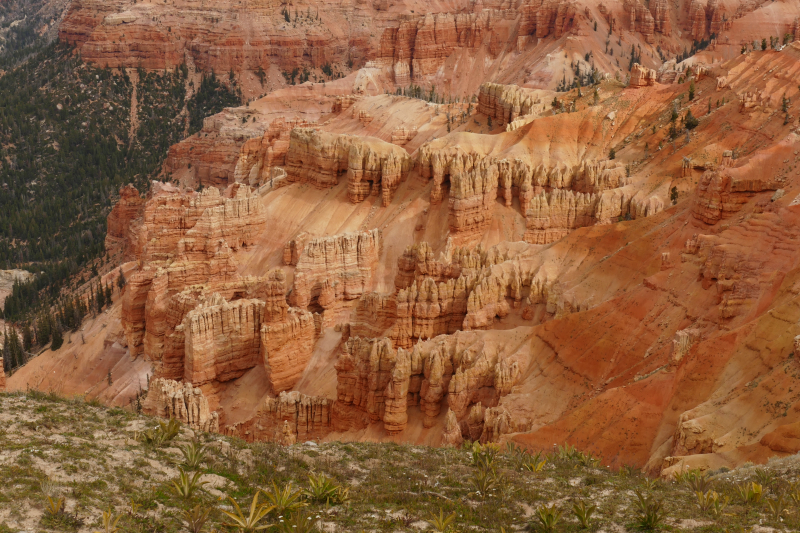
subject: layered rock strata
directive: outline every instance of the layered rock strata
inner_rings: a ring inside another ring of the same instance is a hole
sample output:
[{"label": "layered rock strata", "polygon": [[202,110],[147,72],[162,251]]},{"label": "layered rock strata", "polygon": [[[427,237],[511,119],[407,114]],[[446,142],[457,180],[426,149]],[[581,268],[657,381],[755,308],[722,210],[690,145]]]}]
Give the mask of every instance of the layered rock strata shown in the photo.
[{"label": "layered rock strata", "polygon": [[[515,9],[481,9],[476,6],[475,13],[431,13],[418,17],[408,16],[398,26],[384,30],[380,40],[377,63],[390,69],[395,85],[408,87],[412,82],[418,83],[437,72],[458,48],[472,51],[485,50],[490,57],[497,57],[508,45],[514,30],[517,14]],[[573,26],[574,13],[563,9],[559,18],[555,1],[553,8],[547,10],[548,17],[536,16],[537,7],[527,5],[522,8],[523,30],[527,34],[535,33],[542,37],[555,33],[558,37]]]},{"label": "layered rock strata", "polygon": [[629,28],[633,31],[642,33],[647,43],[652,44],[655,42],[654,34],[656,26],[654,16],[646,6],[639,0],[625,0],[623,4],[625,12],[629,18]]},{"label": "layered rock strata", "polygon": [[155,416],[178,420],[195,430],[209,432],[219,432],[219,418],[217,412],[210,412],[208,401],[199,388],[195,388],[191,383],[180,383],[173,380],[155,378],[150,381],[147,395],[142,405],[143,412]]},{"label": "layered rock strata", "polygon": [[332,400],[321,397],[308,396],[295,391],[290,392],[282,392],[276,397],[265,398],[258,407],[256,414],[252,419],[226,427],[223,432],[228,435],[241,437],[249,441],[265,441],[279,442],[285,445],[324,438],[332,429]]},{"label": "layered rock strata", "polygon": [[[169,4],[116,1],[111,3],[94,0],[82,0],[72,3],[59,29],[59,40],[76,46],[85,60],[112,68],[174,69],[189,59],[199,70],[210,72],[270,71],[270,67],[289,72],[296,68],[319,68],[327,64],[346,64],[349,59],[362,65],[374,44],[362,24],[368,21],[377,25],[378,32],[390,22],[386,17],[376,17],[373,8],[363,11],[346,4],[331,6],[327,9],[318,8],[284,11],[285,5],[274,2],[254,4],[216,4],[212,6],[193,0],[180,0]],[[287,16],[292,16],[293,24],[286,23]]]},{"label": "layered rock strata", "polygon": [[[436,204],[443,199],[446,183],[450,184],[449,205],[451,234],[460,239],[467,239],[480,234],[492,223],[495,200],[499,197],[510,207],[514,196],[518,196],[521,208],[526,217],[529,231],[526,235],[528,242],[543,244],[556,240],[576,228],[609,221],[628,212],[633,194],[623,189],[630,181],[622,164],[610,161],[585,161],[574,167],[557,166],[549,168],[542,164],[536,167],[520,157],[512,160],[484,156],[449,148],[437,149],[430,143],[420,149],[418,164],[421,176],[433,180],[430,202]],[[648,214],[654,214],[656,210],[650,209]]]},{"label": "layered rock strata", "polygon": [[695,218],[709,224],[713,224],[721,219],[738,211],[758,193],[769,191],[774,191],[780,188],[780,183],[767,176],[754,175],[737,169],[720,168],[715,170],[709,170],[704,173],[698,186],[698,192],[693,210],[693,214]]},{"label": "layered rock strata", "polygon": [[[412,350],[394,349],[388,339],[373,339],[351,338],[347,343],[336,365],[339,409],[351,408],[361,412],[372,422],[382,421],[385,428],[389,433],[403,432],[408,424],[408,407],[418,405],[424,416],[423,425],[432,428],[446,401],[457,419],[466,419],[471,408],[477,405],[496,406],[501,397],[509,393],[521,374],[519,363],[503,357],[495,346],[480,341],[466,333],[457,333],[415,345]],[[481,431],[477,438],[485,442],[490,436]],[[452,434],[450,440],[458,440]]]},{"label": "layered rock strata", "polygon": [[354,300],[371,289],[373,270],[381,254],[382,240],[380,229],[375,230],[356,233],[348,233],[331,237],[312,239],[306,243],[297,262],[291,296],[292,305],[305,310],[313,304],[322,309],[328,309],[345,300]]},{"label": "layered rock strata", "polygon": [[249,139],[243,144],[234,168],[233,179],[236,183],[245,183],[255,187],[272,179],[276,169],[284,167],[289,149],[291,131],[296,128],[307,128],[312,125],[299,119],[287,120],[281,117],[272,122],[261,138]]},{"label": "layered rock strata", "polygon": [[164,322],[169,300],[189,286],[205,284],[209,294],[223,285],[240,282],[242,278],[237,274],[232,250],[251,244],[263,228],[265,217],[258,195],[251,193],[248,187],[233,186],[223,194],[213,187],[199,194],[183,192],[168,186],[154,185],[146,205],[133,247],[140,266],[131,276],[123,300],[123,325],[132,356],[146,351],[147,355],[157,360],[161,359],[164,339],[168,332]]},{"label": "layered rock strata", "polygon": [[211,298],[186,314],[182,326],[185,337],[185,381],[199,386],[215,381],[224,382],[240,377],[245,371],[259,364],[261,341],[260,330],[264,301],[244,299],[228,302],[216,292]]},{"label": "layered rock strata", "polygon": [[492,83],[483,83],[480,88],[478,96],[478,112],[493,118],[501,125],[511,123],[523,116],[537,116],[543,114],[547,109],[548,103],[545,98],[551,93],[539,90],[525,89],[515,85],[507,85]]},{"label": "layered rock strata", "polygon": [[265,307],[260,332],[263,362],[272,391],[277,393],[291,389],[301,377],[313,353],[314,344],[319,333],[314,315],[305,309],[291,308],[287,305],[286,296],[285,275],[282,270],[276,269],[269,274],[262,293],[265,300]]},{"label": "layered rock strata", "polygon": [[656,83],[657,78],[657,74],[655,70],[644,67],[636,62],[631,70],[631,74],[629,86],[633,88],[652,86]]},{"label": "layered rock strata", "polygon": [[354,204],[363,201],[370,195],[380,195],[384,206],[389,205],[398,186],[406,178],[411,167],[411,160],[407,152],[398,146],[385,142],[380,139],[322,132],[311,129],[299,128],[292,130],[290,143],[286,160],[286,169],[289,181],[310,183],[319,189],[338,185],[340,175],[346,172],[349,198]]},{"label": "layered rock strata", "polygon": [[111,251],[121,251],[125,259],[132,259],[134,251],[133,247],[136,228],[135,222],[142,217],[145,200],[133,185],[129,184],[119,190],[120,197],[109,214],[107,222],[107,234],[105,240],[105,249]]}]

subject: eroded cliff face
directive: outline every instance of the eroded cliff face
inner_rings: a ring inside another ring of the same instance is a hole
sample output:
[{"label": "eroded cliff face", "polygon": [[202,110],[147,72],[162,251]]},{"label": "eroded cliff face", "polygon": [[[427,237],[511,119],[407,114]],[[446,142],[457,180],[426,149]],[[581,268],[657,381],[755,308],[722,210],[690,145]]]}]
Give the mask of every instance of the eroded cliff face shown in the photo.
[{"label": "eroded cliff face", "polygon": [[146,397],[142,404],[143,413],[170,419],[175,419],[198,431],[219,432],[219,421],[217,413],[210,411],[208,401],[200,389],[195,387],[189,382],[181,383],[171,380],[156,378],[150,381]]},{"label": "eroded cliff face", "polygon": [[142,217],[145,202],[138,190],[131,184],[119,190],[120,198],[108,216],[107,227],[107,235],[105,241],[105,248],[111,253],[121,252],[124,259],[131,259],[134,255],[135,251],[133,247],[136,232],[138,228],[136,221]]},{"label": "eroded cliff face", "polygon": [[[686,26],[730,32],[749,20],[773,20],[777,7],[754,5],[724,29],[739,2],[705,3],[679,11],[662,1],[590,5],[578,1],[476,2],[464,11],[449,7],[437,14],[408,16],[375,34],[380,46],[370,64],[348,79],[287,89],[208,119],[204,131],[173,149],[168,167],[181,183],[211,187],[201,193],[156,184],[146,199],[125,190],[109,222],[109,241],[137,260],[122,299],[122,321],[131,355],[152,361],[157,377],[184,382],[152,387],[153,411],[207,422],[202,397],[225,434],[290,443],[310,439],[374,439],[457,445],[465,439],[498,442],[512,440],[540,450],[565,441],[603,457],[610,464],[632,463],[668,473],[682,465],[716,467],[798,450],[796,409],[768,409],[766,400],[796,404],[791,384],[798,319],[796,267],[798,124],[781,99],[796,98],[800,48],[751,53],[723,62],[724,41],[684,63],[656,71],[648,53],[633,67],[629,85],[604,75],[597,86],[564,92],[483,81],[514,78],[499,67],[475,82],[476,101],[426,101],[396,94],[396,84],[453,82],[454,63],[495,65],[541,55],[530,75],[563,67],[563,44],[607,32],[609,22],[632,27],[634,44],[676,46]],[[700,120],[694,130],[683,130],[689,111]],[[288,105],[296,97],[309,112],[301,114]],[[694,81],[695,100],[680,98]]]},{"label": "eroded cliff face", "polygon": [[345,174],[348,187],[348,195],[351,202],[359,203],[371,195],[381,195],[384,208],[390,204],[394,193],[401,182],[406,178],[411,167],[411,159],[406,151],[395,145],[376,139],[326,133],[311,129],[298,128],[292,131],[286,160],[287,181],[309,183],[319,188],[331,187],[337,185],[341,174]]},{"label": "eroded cliff face", "polygon": [[[515,196],[519,199],[520,208],[527,221],[526,241],[536,244],[546,244],[562,237],[574,229],[608,221],[631,212],[631,201],[636,192],[635,188],[624,188],[630,183],[624,165],[609,161],[583,161],[576,167],[564,167],[560,165],[550,168],[543,164],[535,166],[528,160],[522,158],[508,159],[463,152],[452,148],[437,149],[434,143],[421,147],[419,158],[421,175],[432,179],[431,203],[440,202],[449,181],[450,231],[459,242],[469,242],[485,231],[492,221],[495,200],[501,196],[506,206],[511,207]],[[642,216],[655,214],[659,209],[655,206]]]},{"label": "eroded cliff face", "polygon": [[[484,442],[496,440],[500,435],[495,435],[491,425],[486,429],[483,408],[497,406],[500,397],[509,393],[521,373],[518,362],[511,357],[503,357],[498,347],[483,342],[472,334],[457,334],[418,344],[411,350],[393,349],[389,339],[364,339],[357,337],[348,340],[336,365],[338,389],[338,397],[334,409],[334,423],[339,431],[360,427],[370,422],[381,422],[389,434],[401,432],[408,426],[408,407],[418,406],[423,415],[423,426],[427,428],[434,426],[441,412],[445,397],[461,427],[461,434]],[[506,427],[507,433],[516,428]],[[481,415],[474,416],[476,409]]]},{"label": "eroded cliff face", "polygon": [[356,299],[366,292],[372,284],[372,272],[381,254],[382,240],[380,231],[376,229],[368,232],[349,233],[327,238],[312,239],[306,242],[297,262],[291,297],[292,304],[301,308],[307,308],[313,304],[324,309],[333,308],[337,303]]}]

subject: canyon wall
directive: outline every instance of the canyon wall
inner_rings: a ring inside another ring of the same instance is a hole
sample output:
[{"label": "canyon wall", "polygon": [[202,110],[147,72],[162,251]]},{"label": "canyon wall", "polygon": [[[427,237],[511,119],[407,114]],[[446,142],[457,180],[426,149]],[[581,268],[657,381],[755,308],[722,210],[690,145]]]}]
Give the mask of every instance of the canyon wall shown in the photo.
[{"label": "canyon wall", "polygon": [[398,186],[407,176],[411,166],[411,160],[407,152],[398,146],[377,139],[327,133],[311,129],[300,128],[292,130],[286,161],[287,181],[309,183],[318,188],[323,188],[337,185],[341,174],[346,173],[350,201],[357,204],[371,195],[381,195],[383,206],[388,206]]},{"label": "canyon wall", "polygon": [[175,381],[159,378],[151,379],[148,389],[147,395],[142,404],[142,409],[144,413],[159,417],[178,420],[195,430],[209,432],[219,432],[218,414],[210,411],[208,401],[199,388],[195,388],[191,383],[179,383]]},{"label": "canyon wall", "polygon": [[[345,414],[336,416],[334,423],[339,430],[361,423],[381,421],[388,434],[404,431],[408,422],[408,407],[418,405],[424,416],[423,423],[424,427],[432,427],[441,413],[443,405],[447,403],[461,425],[462,435],[485,442],[500,435],[491,435],[484,426],[483,407],[496,407],[501,397],[509,392],[520,376],[521,372],[518,361],[503,357],[497,346],[487,343],[468,333],[457,333],[415,345],[412,350],[394,349],[388,339],[364,339],[356,337],[348,340],[336,365],[338,390],[334,413]],[[477,420],[469,413],[476,410],[482,414]],[[468,422],[478,426],[477,431],[469,428]]]},{"label": "canyon wall", "polygon": [[312,303],[324,309],[332,308],[339,302],[356,299],[370,289],[373,270],[381,254],[382,242],[381,230],[375,229],[367,232],[350,233],[324,238],[312,239],[306,242],[297,262],[291,296],[292,305],[306,310]]}]

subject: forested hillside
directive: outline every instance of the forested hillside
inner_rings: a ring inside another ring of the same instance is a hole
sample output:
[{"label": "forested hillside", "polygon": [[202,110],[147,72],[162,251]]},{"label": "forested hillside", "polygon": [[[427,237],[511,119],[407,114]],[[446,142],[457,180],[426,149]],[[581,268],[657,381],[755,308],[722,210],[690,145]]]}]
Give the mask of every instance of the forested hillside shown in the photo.
[{"label": "forested hillside", "polygon": [[70,279],[77,283],[85,280],[80,270],[104,255],[105,220],[121,185],[133,183],[143,191],[150,179],[157,179],[169,146],[183,138],[203,117],[240,102],[240,94],[234,83],[224,83],[211,74],[195,88],[185,67],[157,72],[100,70],[84,64],[73,49],[55,43],[45,44],[34,39],[25,50],[24,61],[14,63],[10,54],[2,57],[8,69],[0,78],[0,269],[21,268],[38,274],[30,284],[18,286],[5,302],[5,319],[26,322],[39,312],[50,308]]}]

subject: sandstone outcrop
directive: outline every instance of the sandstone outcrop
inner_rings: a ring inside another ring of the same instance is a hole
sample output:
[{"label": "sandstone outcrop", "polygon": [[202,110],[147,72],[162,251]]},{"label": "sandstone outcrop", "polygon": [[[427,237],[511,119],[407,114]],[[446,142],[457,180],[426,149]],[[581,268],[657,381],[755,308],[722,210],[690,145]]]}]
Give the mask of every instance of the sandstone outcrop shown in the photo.
[{"label": "sandstone outcrop", "polygon": [[[521,374],[518,362],[504,358],[496,346],[479,340],[471,334],[459,332],[454,335],[440,337],[414,346],[413,350],[393,349],[389,339],[372,339],[350,338],[337,364],[338,398],[336,403],[354,407],[363,412],[374,422],[382,420],[385,428],[390,434],[404,431],[408,421],[407,407],[418,405],[423,413],[425,427],[432,427],[438,417],[446,396],[451,411],[456,418],[466,418],[474,404],[496,406],[500,398],[509,393]],[[457,436],[450,426],[449,442],[457,442]]]},{"label": "sandstone outcrop", "polygon": [[[486,133],[485,117],[470,117],[445,136],[444,111],[471,107],[468,99],[488,77],[547,87],[542,71],[525,67],[528,57],[545,52],[553,73],[567,67],[561,44],[550,39],[575,7],[574,28],[590,47],[574,59],[608,71],[607,58],[591,49],[595,6],[580,2],[477,1],[455,16],[404,17],[381,53],[334,97],[312,82],[281,94],[310,95],[296,112],[310,121],[326,114],[317,131],[300,127],[290,136],[291,121],[266,121],[261,112],[278,104],[269,98],[223,114],[230,142],[212,183],[240,182],[226,192],[183,193],[170,186],[156,186],[129,236],[138,267],[123,295],[128,344],[138,366],[152,363],[158,377],[192,381],[218,410],[223,432],[249,439],[271,439],[287,444],[308,439],[387,438],[431,444],[514,439],[539,450],[564,441],[609,459],[607,464],[634,463],[654,471],[678,457],[725,454],[733,462],[764,459],[777,450],[794,449],[796,412],[764,409],[767,401],[795,402],[789,391],[800,318],[796,248],[798,221],[796,127],[776,119],[782,96],[796,90],[798,46],[739,56],[736,44],[723,42],[669,71],[696,82],[698,101],[678,103],[682,116],[690,104],[703,120],[690,136],[663,148],[665,115],[686,88],[670,84],[629,91],[609,79],[600,82],[597,99],[558,96],[570,108],[552,109],[552,96],[513,86],[484,84],[478,95],[477,110],[510,127]],[[652,33],[666,56],[681,52],[688,31],[665,38],[666,25],[690,20],[665,1],[627,1],[637,32],[651,32],[644,4],[652,14]],[[402,143],[419,159],[396,204],[383,162]],[[457,98],[463,101],[445,104],[367,91],[392,92],[391,79],[418,79],[435,84],[435,100]],[[315,184],[252,194],[246,185],[264,183],[284,164],[291,180]],[[341,203],[344,172],[352,201],[388,192],[390,205],[383,209]],[[490,30],[470,35],[458,19],[492,20]],[[726,19],[713,15],[720,3],[703,3],[707,32]],[[636,66],[632,86],[653,85],[653,71]],[[628,26],[622,1],[599,12]],[[258,200],[241,199],[239,216],[216,211],[241,194]],[[707,99],[717,88],[726,101],[706,115]],[[454,63],[476,69],[472,80],[455,75]],[[780,6],[774,2],[755,13],[767,21]],[[375,149],[367,133],[397,144]],[[271,233],[258,234],[266,207]],[[287,273],[267,271],[283,259]],[[737,57],[722,64],[717,60],[732,49]],[[626,47],[641,41],[640,34],[628,34]],[[692,188],[698,170],[707,172],[698,187]],[[601,159],[615,146],[618,160]],[[680,193],[674,205],[668,190],[675,186]],[[650,67],[659,59],[642,50]],[[550,32],[535,47],[537,32]]]},{"label": "sandstone outcrop", "polygon": [[736,212],[756,194],[761,192],[774,191],[780,188],[780,184],[770,179],[761,179],[761,176],[748,174],[739,178],[742,173],[740,169],[723,169],[704,172],[698,187],[696,200],[693,210],[693,214],[695,218],[709,224],[714,224],[723,218]]},{"label": "sandstone outcrop", "polygon": [[286,301],[285,275],[282,270],[276,269],[270,273],[263,289],[265,301],[264,315],[260,331],[263,361],[271,388],[274,393],[290,390],[300,378],[311,357],[318,332],[314,314],[304,309],[290,308]]},{"label": "sandstone outcrop", "polygon": [[331,406],[333,402],[327,398],[307,396],[296,391],[282,392],[276,397],[265,398],[260,404],[254,417],[244,422],[225,427],[224,434],[241,437],[249,441],[268,441],[279,442],[285,445],[323,438],[332,430],[332,417]]},{"label": "sandstone outcrop", "polygon": [[357,233],[348,233],[337,236],[308,240],[297,262],[291,296],[292,305],[305,310],[313,304],[327,310],[343,300],[353,300],[370,290],[373,270],[381,254],[382,239],[380,230],[375,230]]},{"label": "sandstone outcrop", "polygon": [[637,88],[651,86],[655,84],[657,78],[657,74],[655,70],[644,67],[637,63],[632,67],[629,86],[633,88]]},{"label": "sandstone outcrop", "polygon": [[381,195],[383,206],[388,206],[398,185],[405,179],[411,167],[411,160],[407,152],[398,146],[377,139],[327,133],[309,129],[298,128],[292,131],[289,149],[286,159],[286,169],[289,181],[309,183],[320,189],[337,185],[341,174],[346,172],[349,198],[354,203],[361,202],[370,195]]},{"label": "sandstone outcrop", "polygon": [[107,234],[105,240],[105,248],[112,252],[118,250],[122,252],[125,260],[133,257],[134,249],[133,249],[136,227],[136,221],[142,217],[145,201],[133,185],[129,184],[119,190],[120,198],[109,214],[107,222]]},{"label": "sandstone outcrop", "polygon": [[672,24],[670,18],[670,12],[668,2],[668,0],[652,0],[650,3],[652,13],[654,21],[654,28],[656,32],[668,37],[672,34]]},{"label": "sandstone outcrop", "polygon": [[307,241],[313,237],[306,232],[301,232],[286,244],[284,247],[283,263],[286,265],[297,266],[301,256],[304,252]]},{"label": "sandstone outcrop", "polygon": [[[631,194],[619,190],[630,182],[623,165],[615,162],[586,160],[574,167],[557,166],[549,168],[542,164],[535,167],[523,158],[501,159],[449,148],[439,149],[430,143],[421,147],[418,158],[418,167],[422,176],[433,180],[431,203],[436,204],[443,199],[446,183],[450,183],[450,214],[449,223],[452,236],[460,240],[467,240],[483,232],[492,221],[496,197],[502,197],[506,206],[511,206],[513,197],[518,195],[521,208],[528,221],[528,242],[542,244],[556,240],[573,229],[594,224],[596,211],[598,220],[605,222],[628,211]],[[551,227],[560,228],[549,232],[550,236],[539,236],[540,232]]]},{"label": "sandstone outcrop", "polygon": [[274,169],[285,166],[290,143],[290,132],[296,128],[307,128],[312,125],[298,119],[288,121],[282,117],[273,121],[262,137],[246,141],[241,148],[234,170],[233,179],[236,183],[245,183],[252,186],[257,186],[270,180],[273,176]]},{"label": "sandstone outcrop", "polygon": [[155,185],[145,206],[143,218],[133,247],[140,266],[131,276],[123,300],[123,325],[132,355],[144,352],[155,360],[161,360],[164,339],[169,333],[164,321],[169,299],[191,285],[205,284],[209,294],[223,285],[240,281],[231,251],[252,244],[255,238],[263,229],[265,221],[258,195],[251,193],[248,187],[234,185],[223,194],[214,188],[206,189],[200,194],[182,192],[169,186]]},{"label": "sandstone outcrop", "polygon": [[[420,17],[409,17],[401,21],[398,27],[385,29],[381,36],[377,60],[380,65],[390,68],[395,85],[408,87],[412,82],[418,83],[437,72],[457,49],[486,50],[490,57],[497,57],[508,44],[509,37],[513,31],[515,15],[514,10],[481,9],[476,7],[475,13],[445,13],[427,14]],[[536,10],[524,6],[522,26],[526,32],[542,33],[542,37],[554,32],[558,37],[571,27],[575,14],[566,10],[562,10],[560,19],[556,20],[556,7],[547,12],[553,14],[537,26],[538,19],[529,20]]]},{"label": "sandstone outcrop", "polygon": [[693,40],[698,41],[702,40],[706,33],[707,25],[705,6],[702,5],[701,0],[692,0],[689,10],[689,20],[691,24],[691,35]]},{"label": "sandstone outcrop", "polygon": [[631,31],[642,33],[647,43],[653,44],[655,41],[654,34],[656,26],[654,16],[646,6],[639,0],[625,0],[623,4],[625,12],[629,18],[629,27]]},{"label": "sandstone outcrop", "polygon": [[529,115],[537,116],[543,114],[547,109],[549,92],[538,90],[525,89],[515,85],[507,85],[492,83],[486,83],[481,85],[478,97],[478,112],[493,118],[497,121],[499,125],[509,124],[521,117]]},{"label": "sandstone outcrop", "polygon": [[219,418],[217,412],[210,412],[208,401],[199,388],[195,388],[191,383],[180,383],[173,380],[155,378],[150,381],[147,395],[142,405],[143,411],[148,414],[165,418],[173,418],[180,421],[195,430],[207,432],[219,432]]},{"label": "sandstone outcrop", "polygon": [[292,14],[294,24],[287,24],[280,3],[244,4],[222,4],[211,7],[193,0],[183,0],[168,4],[145,4],[134,2],[105,3],[94,0],[82,0],[72,4],[59,30],[59,40],[77,46],[85,60],[113,68],[172,69],[183,64],[188,56],[198,69],[205,71],[228,72],[232,67],[238,72],[276,69],[288,72],[295,68],[319,68],[327,64],[346,64],[348,58],[362,65],[373,45],[368,32],[360,25],[369,20],[379,31],[392,21],[386,17],[376,17],[376,11],[371,7],[363,12],[350,5],[337,5],[330,9],[317,8]]},{"label": "sandstone outcrop", "polygon": [[576,3],[568,0],[535,0],[524,3],[521,8],[522,12],[522,20],[520,24],[520,33],[528,35],[532,35],[538,38],[543,38],[551,35],[557,39],[571,30],[578,12]]},{"label": "sandstone outcrop", "polygon": [[574,193],[569,190],[555,190],[549,194],[541,193],[532,199],[531,206],[526,214],[527,224],[526,241],[536,244],[544,244],[558,240],[577,228],[593,225],[595,221],[594,217],[599,201],[599,196],[595,194],[583,193]]},{"label": "sandstone outcrop", "polygon": [[260,357],[261,340],[259,331],[262,318],[264,301],[243,299],[229,302],[215,292],[210,299],[188,313],[184,319],[182,326],[185,336],[185,381],[199,386],[215,381],[229,381],[239,377],[247,370],[257,365]]}]

